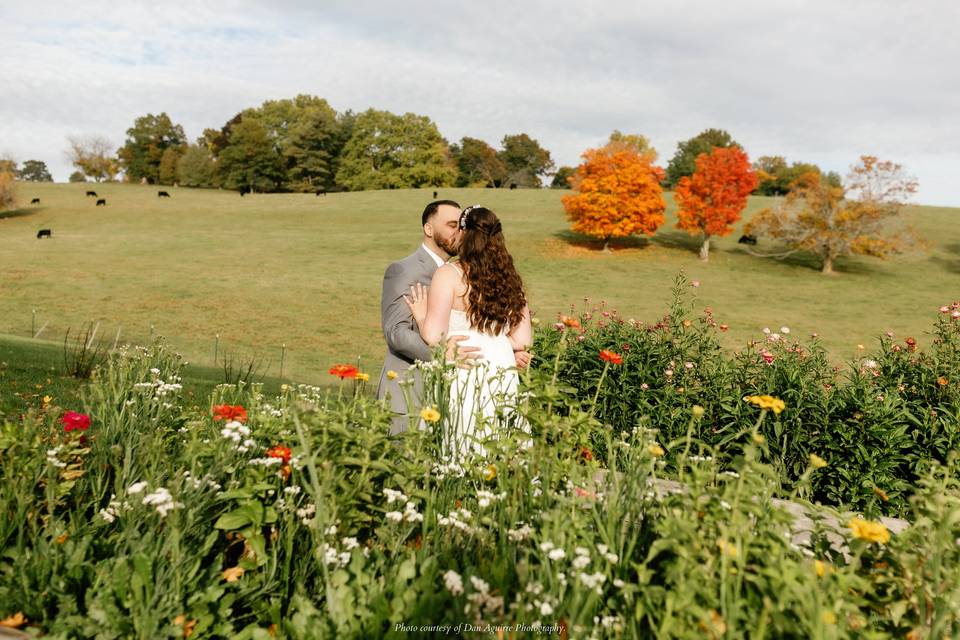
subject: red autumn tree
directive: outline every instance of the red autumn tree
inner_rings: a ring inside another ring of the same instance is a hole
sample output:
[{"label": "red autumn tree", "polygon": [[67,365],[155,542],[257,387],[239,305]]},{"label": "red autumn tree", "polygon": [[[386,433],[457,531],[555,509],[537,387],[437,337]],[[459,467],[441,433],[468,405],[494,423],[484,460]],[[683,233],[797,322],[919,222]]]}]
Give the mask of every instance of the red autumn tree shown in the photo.
[{"label": "red autumn tree", "polygon": [[583,161],[569,181],[576,193],[561,198],[574,232],[604,240],[604,251],[608,251],[610,239],[627,237],[639,233],[651,236],[663,222],[666,207],[660,183],[664,176],[662,169],[653,165],[653,155],[642,153],[632,145],[610,145],[601,148],[588,150],[582,155]]},{"label": "red autumn tree", "polygon": [[685,230],[692,235],[702,235],[703,241],[700,251],[700,258],[705,261],[709,259],[709,244],[712,236],[727,236],[732,230],[732,225],[740,219],[740,214],[746,205],[748,196],[757,187],[757,177],[751,167],[747,154],[738,147],[723,148],[715,147],[712,152],[699,155],[696,159],[696,168],[693,175],[681,178],[673,194],[678,205],[678,228]]}]

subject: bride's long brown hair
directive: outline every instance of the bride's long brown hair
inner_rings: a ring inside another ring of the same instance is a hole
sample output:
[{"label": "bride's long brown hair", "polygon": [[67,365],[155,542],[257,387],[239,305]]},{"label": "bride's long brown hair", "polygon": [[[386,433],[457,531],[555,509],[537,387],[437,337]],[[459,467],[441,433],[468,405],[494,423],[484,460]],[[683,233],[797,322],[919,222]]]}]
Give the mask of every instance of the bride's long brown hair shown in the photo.
[{"label": "bride's long brown hair", "polygon": [[458,254],[468,288],[467,299],[467,312],[471,325],[484,332],[499,333],[501,329],[515,326],[522,320],[526,299],[521,278],[506,247],[499,218],[492,211],[484,207],[474,206],[466,208],[461,216],[460,223],[463,234]]}]

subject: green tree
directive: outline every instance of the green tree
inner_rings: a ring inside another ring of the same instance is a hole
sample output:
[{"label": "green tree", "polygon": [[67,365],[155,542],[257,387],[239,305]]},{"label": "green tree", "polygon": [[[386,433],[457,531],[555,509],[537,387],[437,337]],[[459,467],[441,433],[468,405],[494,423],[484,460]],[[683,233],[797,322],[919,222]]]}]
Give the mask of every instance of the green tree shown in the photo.
[{"label": "green tree", "polygon": [[561,166],[554,175],[551,185],[551,188],[560,189],[567,189],[571,188],[569,180],[576,172],[576,168],[567,166]]},{"label": "green tree", "polygon": [[344,147],[336,177],[337,183],[349,190],[411,188],[452,185],[456,177],[448,146],[435,125],[428,117],[409,113],[400,116],[388,112],[371,109],[356,116],[352,124],[352,135]]},{"label": "green tree", "polygon": [[169,147],[182,147],[187,141],[182,126],[178,124],[174,124],[166,113],[162,112],[158,115],[149,114],[135,119],[133,126],[127,130],[127,139],[123,147],[118,150],[118,155],[127,180],[137,182],[145,178],[151,184],[160,182],[160,167],[164,153]]},{"label": "green tree", "polygon": [[842,182],[839,175],[835,172],[824,173],[817,165],[811,163],[795,162],[789,165],[783,156],[763,156],[754,161],[753,168],[760,180],[755,193],[766,196],[783,196],[789,193],[795,183],[807,174],[813,172],[823,176],[826,184],[833,187],[842,187]]},{"label": "green tree", "polygon": [[521,187],[541,187],[540,177],[550,172],[555,166],[549,152],[541,147],[539,143],[524,133],[512,135],[506,135],[501,142],[502,148],[499,155],[507,169],[507,177],[503,184],[515,184]]},{"label": "green tree", "polygon": [[215,171],[216,167],[207,146],[201,143],[202,139],[196,144],[188,146],[178,161],[176,170],[178,183],[183,186],[190,187],[209,187],[214,186]]},{"label": "green tree", "polygon": [[611,134],[608,140],[608,145],[625,145],[634,148],[641,154],[650,156],[652,162],[656,161],[658,157],[658,152],[651,144],[648,138],[640,134],[625,134],[615,129]]},{"label": "green tree", "polygon": [[666,170],[665,184],[672,189],[682,177],[693,175],[696,167],[696,158],[703,153],[711,153],[714,148],[742,147],[734,141],[728,132],[718,129],[707,129],[691,139],[679,143],[676,153],[670,161]]},{"label": "green tree", "polygon": [[119,166],[111,151],[112,146],[108,140],[101,136],[91,136],[87,137],[68,137],[69,146],[68,157],[73,165],[86,176],[91,178],[96,182],[113,181],[119,171]]},{"label": "green tree", "polygon": [[451,153],[458,170],[456,185],[460,187],[475,186],[483,187],[500,185],[505,179],[507,172],[506,167],[494,148],[484,141],[479,139],[468,137],[463,137],[458,145],[451,145]]},{"label": "green tree", "polygon": [[36,182],[52,182],[53,178],[49,171],[45,162],[38,160],[26,160],[17,175],[21,181]]},{"label": "green tree", "polygon": [[276,191],[285,179],[283,161],[271,139],[266,128],[256,119],[243,119],[237,124],[232,126],[228,145],[222,151],[218,160],[218,174],[223,186],[230,189],[249,188],[254,191],[269,192]]},{"label": "green tree", "polygon": [[82,183],[87,181],[85,174],[81,171],[75,171],[70,174],[68,181],[71,183]]},{"label": "green tree", "polygon": [[179,161],[186,149],[186,145],[180,146],[171,146],[166,148],[163,153],[159,167],[158,178],[158,183],[164,185],[171,185],[178,181],[177,176],[177,166]]}]

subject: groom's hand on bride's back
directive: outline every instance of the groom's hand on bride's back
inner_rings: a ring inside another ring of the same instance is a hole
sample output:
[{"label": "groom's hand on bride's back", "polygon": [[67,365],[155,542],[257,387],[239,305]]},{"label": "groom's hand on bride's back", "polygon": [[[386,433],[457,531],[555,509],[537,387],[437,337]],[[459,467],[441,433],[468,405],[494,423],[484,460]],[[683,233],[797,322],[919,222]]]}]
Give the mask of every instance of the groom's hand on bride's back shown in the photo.
[{"label": "groom's hand on bride's back", "polygon": [[446,358],[447,362],[456,362],[465,366],[471,366],[480,356],[480,348],[476,346],[466,345],[460,345],[460,342],[467,340],[470,336],[460,335],[452,335],[447,338],[446,345]]}]

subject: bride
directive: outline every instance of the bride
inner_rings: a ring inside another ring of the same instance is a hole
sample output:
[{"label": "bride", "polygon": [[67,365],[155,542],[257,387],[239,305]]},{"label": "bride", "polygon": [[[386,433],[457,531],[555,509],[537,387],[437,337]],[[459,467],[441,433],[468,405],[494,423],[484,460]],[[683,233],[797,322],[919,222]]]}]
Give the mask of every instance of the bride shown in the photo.
[{"label": "bride", "polygon": [[411,288],[411,295],[406,299],[424,341],[431,346],[439,344],[449,334],[461,334],[469,337],[460,344],[479,347],[479,357],[471,368],[457,368],[450,392],[448,431],[444,440],[444,453],[462,456],[470,452],[484,454],[483,441],[495,434],[491,428],[499,416],[509,420],[518,395],[518,377],[514,352],[524,352],[532,342],[531,320],[521,279],[506,248],[500,221],[492,210],[476,205],[464,208],[459,220],[459,261],[445,264],[435,272],[428,291],[419,283]]}]

